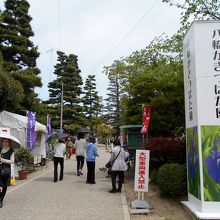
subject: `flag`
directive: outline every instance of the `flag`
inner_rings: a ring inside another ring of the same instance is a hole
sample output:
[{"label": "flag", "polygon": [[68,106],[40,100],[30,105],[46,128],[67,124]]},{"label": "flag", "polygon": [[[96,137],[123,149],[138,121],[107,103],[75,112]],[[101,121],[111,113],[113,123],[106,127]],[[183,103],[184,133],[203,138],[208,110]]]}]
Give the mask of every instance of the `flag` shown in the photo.
[{"label": "flag", "polygon": [[31,112],[27,112],[28,123],[27,128],[27,148],[31,150],[34,148],[36,139],[35,127],[36,119],[36,113]]},{"label": "flag", "polygon": [[49,136],[52,132],[52,130],[51,119],[48,115],[47,120],[47,128],[48,134]]},{"label": "flag", "polygon": [[151,110],[149,106],[148,105],[144,105],[143,110],[143,126],[141,130],[141,134],[144,135],[146,135],[147,134],[150,122],[151,114]]}]

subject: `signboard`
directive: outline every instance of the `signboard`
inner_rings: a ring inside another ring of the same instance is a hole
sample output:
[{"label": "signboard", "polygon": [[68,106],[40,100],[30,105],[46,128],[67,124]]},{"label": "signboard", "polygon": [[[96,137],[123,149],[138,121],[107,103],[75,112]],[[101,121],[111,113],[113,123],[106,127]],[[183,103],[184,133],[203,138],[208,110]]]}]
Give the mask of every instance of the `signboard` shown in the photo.
[{"label": "signboard", "polygon": [[148,192],[149,171],[149,157],[150,155],[149,150],[136,150],[136,157],[135,172],[135,176],[134,191],[139,192]]},{"label": "signboard", "polygon": [[30,112],[28,112],[27,115],[28,120],[27,131],[27,148],[31,150],[34,148],[36,139],[35,127],[36,119],[36,113]]},{"label": "signboard", "polygon": [[220,210],[220,163],[218,162],[220,153],[220,21],[197,21],[192,24],[185,37],[183,42],[184,52],[184,79],[185,101],[186,136],[187,165],[188,183],[188,198],[191,207],[203,213],[217,213],[216,210]]}]

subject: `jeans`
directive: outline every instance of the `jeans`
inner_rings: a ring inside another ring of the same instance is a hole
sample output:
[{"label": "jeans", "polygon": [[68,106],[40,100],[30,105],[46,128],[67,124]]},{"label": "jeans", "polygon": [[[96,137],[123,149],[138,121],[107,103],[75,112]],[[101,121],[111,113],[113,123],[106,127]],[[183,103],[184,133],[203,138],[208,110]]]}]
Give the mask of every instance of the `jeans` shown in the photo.
[{"label": "jeans", "polygon": [[58,162],[60,165],[60,175],[59,180],[63,180],[63,176],[64,162],[64,158],[58,157],[54,157],[54,182],[57,182],[58,174],[58,169],[57,171],[58,167]]}]

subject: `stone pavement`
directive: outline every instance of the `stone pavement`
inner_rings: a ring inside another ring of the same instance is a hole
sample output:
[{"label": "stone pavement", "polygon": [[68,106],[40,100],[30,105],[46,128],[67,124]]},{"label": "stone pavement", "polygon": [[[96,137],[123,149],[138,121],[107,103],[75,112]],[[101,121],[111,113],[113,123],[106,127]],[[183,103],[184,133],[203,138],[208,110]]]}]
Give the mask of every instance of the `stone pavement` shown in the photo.
[{"label": "stone pavement", "polygon": [[98,149],[100,156],[96,161],[96,184],[92,185],[86,184],[86,163],[83,169],[84,176],[76,177],[76,161],[75,156],[70,160],[65,160],[64,171],[64,180],[56,183],[53,182],[53,170],[52,166],[49,166],[46,171],[30,179],[24,183],[19,182],[15,187],[11,187],[5,197],[4,206],[0,211],[0,220],[35,220],[39,219],[48,220],[87,220],[85,219],[94,220],[124,220],[123,208],[125,208],[122,202],[120,193],[114,194],[107,193],[111,188],[111,183],[109,178],[105,178],[106,173],[98,170],[98,168],[103,167],[109,158],[109,153],[105,152],[104,148],[100,148]]}]

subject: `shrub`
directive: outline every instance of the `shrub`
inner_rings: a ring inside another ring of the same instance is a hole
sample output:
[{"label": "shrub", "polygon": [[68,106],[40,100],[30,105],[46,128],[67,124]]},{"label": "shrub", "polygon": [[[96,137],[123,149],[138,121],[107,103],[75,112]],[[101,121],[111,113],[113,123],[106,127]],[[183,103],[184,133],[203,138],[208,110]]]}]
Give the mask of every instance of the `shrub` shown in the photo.
[{"label": "shrub", "polygon": [[23,147],[19,148],[16,152],[15,150],[15,164],[20,167],[23,169],[21,170],[23,170],[27,169],[28,165],[32,164],[33,160],[33,157],[30,151],[27,149]]},{"label": "shrub", "polygon": [[150,151],[150,170],[157,169],[162,165],[168,163],[174,163],[185,164],[186,162],[186,152],[185,141],[182,141],[174,138],[168,137],[153,137],[155,138],[150,138],[148,142],[147,147]]},{"label": "shrub", "polygon": [[173,197],[177,197],[186,194],[187,188],[187,179],[186,166],[185,164],[183,165],[172,163],[170,164],[166,164],[160,167],[162,168],[159,169],[158,178],[158,183],[161,195],[163,196],[167,195]]},{"label": "shrub", "polygon": [[159,170],[157,169],[153,169],[155,170],[152,170],[150,177],[150,182],[154,184],[158,184],[158,176]]}]

